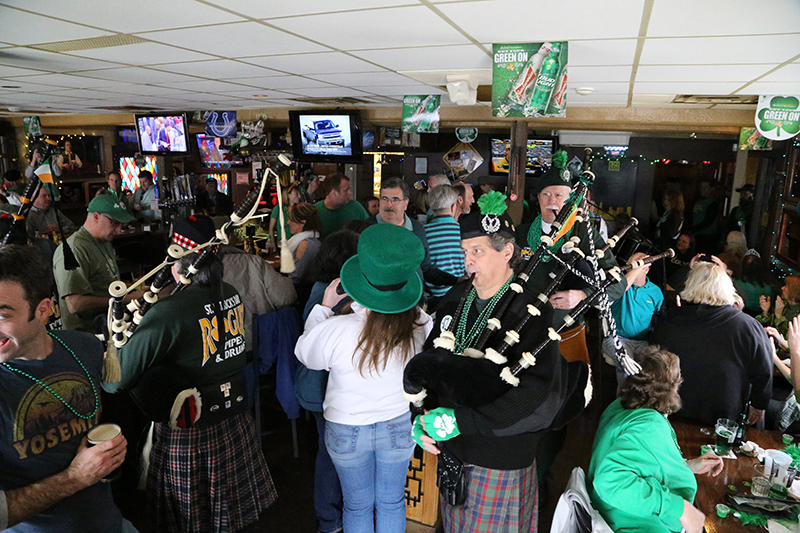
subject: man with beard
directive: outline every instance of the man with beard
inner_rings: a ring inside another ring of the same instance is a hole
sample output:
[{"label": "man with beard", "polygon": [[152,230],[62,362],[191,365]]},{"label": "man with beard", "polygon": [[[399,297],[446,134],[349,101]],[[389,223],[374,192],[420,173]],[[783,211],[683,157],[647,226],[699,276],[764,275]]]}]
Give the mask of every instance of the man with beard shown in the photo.
[{"label": "man with beard", "polygon": [[471,208],[474,203],[474,195],[471,184],[461,182],[453,185],[454,190],[455,189],[459,196],[456,203],[456,209],[453,217],[458,221],[462,215],[466,215],[470,213]]},{"label": "man with beard", "polygon": [[418,221],[411,218],[405,213],[409,202],[409,187],[400,177],[392,177],[383,181],[381,185],[379,202],[380,208],[378,214],[370,218],[379,224],[386,223],[404,227],[414,233],[422,243],[425,251],[425,256],[421,265],[421,277],[426,284],[451,287],[457,282],[457,277],[434,266],[431,259],[429,244],[423,226]]}]

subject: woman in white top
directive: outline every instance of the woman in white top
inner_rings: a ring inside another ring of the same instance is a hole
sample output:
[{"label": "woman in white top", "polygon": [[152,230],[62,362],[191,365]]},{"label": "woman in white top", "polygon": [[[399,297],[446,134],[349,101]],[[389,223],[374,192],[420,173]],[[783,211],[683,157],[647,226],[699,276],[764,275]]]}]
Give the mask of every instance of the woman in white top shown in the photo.
[{"label": "woman in white top", "polygon": [[378,533],[405,532],[405,513],[404,490],[406,473],[413,450],[409,404],[402,396],[403,370],[407,361],[420,350],[432,326],[432,319],[417,306],[422,293],[422,283],[416,272],[424,256],[422,244],[414,234],[402,227],[382,224],[369,227],[361,235],[358,245],[358,254],[347,261],[341,269],[341,285],[352,300],[352,314],[334,317],[332,309],[345,295],[337,292],[340,280],[334,280],[326,290],[322,304],[314,307],[307,319],[304,332],[296,346],[296,355],[309,369],[330,371],[323,408],[326,422],[325,443],[340,478],[344,502],[343,524],[348,533],[374,532],[376,523]]}]

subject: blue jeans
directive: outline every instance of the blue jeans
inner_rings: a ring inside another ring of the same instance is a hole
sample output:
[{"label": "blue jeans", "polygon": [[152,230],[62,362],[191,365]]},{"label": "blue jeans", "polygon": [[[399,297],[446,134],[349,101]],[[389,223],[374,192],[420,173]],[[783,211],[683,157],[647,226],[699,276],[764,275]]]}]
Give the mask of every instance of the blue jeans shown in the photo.
[{"label": "blue jeans", "polygon": [[326,422],[326,446],[338,473],[342,488],[344,504],[343,522],[346,533],[373,533],[377,524],[377,533],[404,533],[406,525],[405,496],[405,479],[415,444],[411,437],[411,423],[410,414],[406,413],[393,419],[368,425],[355,426]]},{"label": "blue jeans", "polygon": [[338,476],[327,450],[325,443],[325,431],[326,423],[321,412],[312,412],[316,420],[319,439],[319,447],[315,467],[314,492],[314,505],[319,523],[319,532],[328,533],[342,529],[342,492]]}]

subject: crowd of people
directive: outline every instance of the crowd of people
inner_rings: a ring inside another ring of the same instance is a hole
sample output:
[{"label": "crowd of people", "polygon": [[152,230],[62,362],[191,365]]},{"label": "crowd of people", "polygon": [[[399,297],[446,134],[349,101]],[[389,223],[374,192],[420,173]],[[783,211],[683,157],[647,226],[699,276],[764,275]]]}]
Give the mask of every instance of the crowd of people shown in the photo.
[{"label": "crowd of people", "polygon": [[[320,532],[405,531],[405,475],[415,445],[437,455],[444,531],[536,531],[541,501],[555,456],[564,449],[564,427],[582,411],[592,394],[585,317],[574,310],[599,295],[593,271],[619,265],[609,249],[594,264],[595,251],[607,245],[595,215],[586,222],[557,223],[578,177],[554,156],[554,166],[535,181],[532,216],[517,226],[507,214],[507,197],[484,182],[480,188],[436,174],[414,198],[407,182],[399,177],[384,178],[378,195],[353,201],[350,179],[343,174],[308,176],[284,189],[283,216],[266,217],[271,248],[285,247],[295,268],[285,277],[260,258],[229,245],[202,257],[195,247],[212,239],[219,224],[202,213],[173,221],[169,241],[185,252],[162,280],[168,287],[159,292],[131,291],[124,300],[146,302],[149,312],[138,318],[128,341],[114,350],[120,376],[101,379],[104,348],[93,335],[107,325],[108,286],[122,280],[112,241],[126,223],[153,220],[153,177],[144,170],[132,199],[125,198],[118,172],[108,174],[108,188],[91,200],[80,228],[52,208],[49,193],[43,186],[34,199],[27,230],[0,250],[0,405],[4,414],[0,447],[0,526],[13,530],[136,531],[112,502],[109,484],[97,483],[126,460],[137,462],[141,444],[130,434],[87,449],[83,436],[104,418],[101,403],[112,394],[129,395],[152,424],[146,440],[148,519],[156,531],[240,531],[256,521],[278,497],[247,404],[242,372],[253,350],[252,318],[291,307],[300,310],[304,325],[293,349],[298,362],[293,384],[299,404],[315,416],[319,438],[314,484],[314,505]],[[593,504],[615,531],[702,531],[703,515],[693,504],[699,475],[720,473],[722,460],[711,453],[685,462],[666,416],[681,416],[707,425],[744,414],[752,424],[785,429],[800,423],[800,407],[793,393],[800,379],[800,277],[788,276],[780,289],[743,237],[752,212],[752,186],[739,189],[742,202],[725,224],[707,181],[688,219],[680,190],[669,189],[653,225],[652,247],[630,254],[631,270],[603,287],[624,355],[642,367],[637,374],[623,370],[617,344],[610,335],[602,344],[606,361],[617,367],[617,397],[601,417],[586,482]],[[528,361],[513,385],[488,398],[482,387],[465,387],[487,371],[496,379],[497,358]],[[209,179],[201,207],[212,215],[230,214],[234,205]],[[423,408],[408,394],[411,367],[431,380]],[[677,254],[664,264],[643,264],[648,255],[672,246]],[[523,277],[518,276],[540,244],[544,251],[540,264]],[[2,186],[11,201],[23,176],[11,173]],[[44,237],[53,243],[49,256],[30,244]],[[521,322],[528,327],[515,337],[507,328]],[[774,367],[787,379],[773,388]],[[0,220],[0,235],[13,225],[8,217]],[[187,287],[171,296],[169,282]],[[506,343],[504,355],[491,348]]]}]

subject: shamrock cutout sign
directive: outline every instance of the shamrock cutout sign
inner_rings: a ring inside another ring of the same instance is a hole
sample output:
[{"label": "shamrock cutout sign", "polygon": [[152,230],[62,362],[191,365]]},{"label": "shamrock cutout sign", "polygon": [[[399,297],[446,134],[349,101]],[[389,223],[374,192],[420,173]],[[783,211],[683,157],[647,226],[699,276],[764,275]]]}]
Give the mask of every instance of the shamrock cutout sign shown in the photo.
[{"label": "shamrock cutout sign", "polygon": [[764,137],[774,140],[785,140],[793,137],[800,132],[800,98],[793,96],[766,96],[762,95],[759,99],[759,103],[756,113],[756,127]]}]

